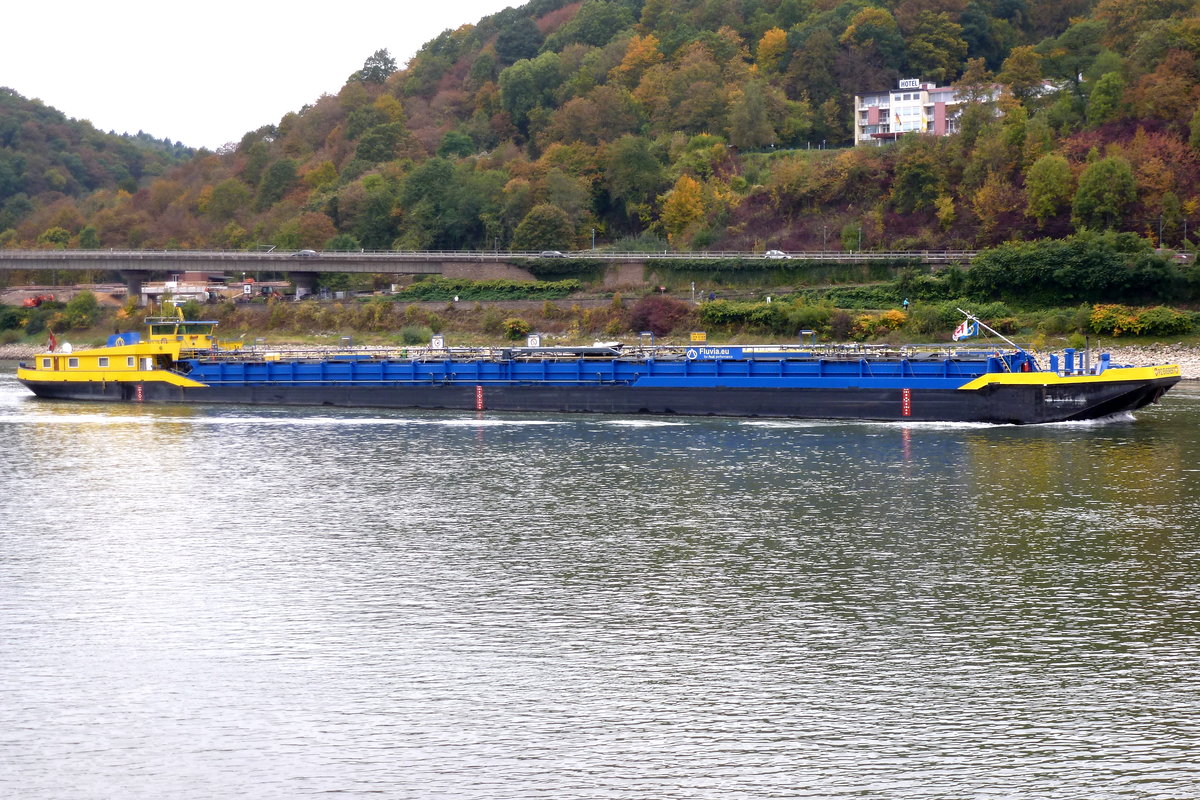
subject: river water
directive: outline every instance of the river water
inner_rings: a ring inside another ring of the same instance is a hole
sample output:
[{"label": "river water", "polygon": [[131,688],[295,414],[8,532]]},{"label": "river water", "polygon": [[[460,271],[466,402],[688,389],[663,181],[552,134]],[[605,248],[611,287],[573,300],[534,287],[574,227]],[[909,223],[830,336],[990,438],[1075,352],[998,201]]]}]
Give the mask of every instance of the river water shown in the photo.
[{"label": "river water", "polygon": [[0,384],[0,796],[26,799],[290,797],[477,798],[1200,798],[1200,387],[1178,387],[1158,407],[1104,423],[1008,427],[209,407],[152,407],[49,403],[31,398],[4,367]]}]

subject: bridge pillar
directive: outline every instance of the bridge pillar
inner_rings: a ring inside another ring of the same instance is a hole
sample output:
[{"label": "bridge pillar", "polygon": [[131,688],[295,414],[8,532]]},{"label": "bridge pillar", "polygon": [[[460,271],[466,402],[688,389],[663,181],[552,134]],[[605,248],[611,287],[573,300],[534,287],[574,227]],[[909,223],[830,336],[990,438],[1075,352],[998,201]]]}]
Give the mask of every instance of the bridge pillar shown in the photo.
[{"label": "bridge pillar", "polygon": [[142,305],[141,299],[143,282],[149,277],[150,273],[148,270],[121,270],[120,273],[126,284],[128,297],[136,298],[138,306]]},{"label": "bridge pillar", "polygon": [[288,273],[289,280],[292,282],[295,288],[295,298],[299,299],[314,292],[317,278],[317,273],[309,272],[299,272],[293,271]]}]

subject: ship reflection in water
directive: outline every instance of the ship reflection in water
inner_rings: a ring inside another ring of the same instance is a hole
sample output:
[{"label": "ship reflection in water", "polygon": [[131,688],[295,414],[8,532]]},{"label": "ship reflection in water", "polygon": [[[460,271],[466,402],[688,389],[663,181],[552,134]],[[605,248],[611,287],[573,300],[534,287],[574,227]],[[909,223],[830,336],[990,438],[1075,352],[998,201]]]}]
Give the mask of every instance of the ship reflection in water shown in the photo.
[{"label": "ship reflection in water", "polygon": [[1133,418],[1035,427],[642,417],[45,403],[28,397],[7,371],[0,381],[0,675],[0,795],[36,799],[107,796],[291,798],[311,794],[408,798],[885,797],[1190,797],[1200,783],[1200,647],[1200,391],[1184,385]]}]

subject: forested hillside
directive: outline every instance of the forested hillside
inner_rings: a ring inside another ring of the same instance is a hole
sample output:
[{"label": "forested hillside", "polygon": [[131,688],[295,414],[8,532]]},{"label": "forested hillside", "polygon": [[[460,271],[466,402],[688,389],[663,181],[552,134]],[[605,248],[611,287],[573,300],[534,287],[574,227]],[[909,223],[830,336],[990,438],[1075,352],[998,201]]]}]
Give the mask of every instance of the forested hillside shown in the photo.
[{"label": "forested hillside", "polygon": [[[50,246],[66,245],[86,227],[88,212],[78,206],[98,190],[134,192],[147,181],[192,158],[194,150],[140,132],[135,136],[102,133],[85,121],[74,120],[36,100],[28,100],[10,88],[0,87],[0,236],[38,211],[51,223],[35,233],[39,244]],[[0,242],[14,239],[10,234]]]},{"label": "forested hillside", "polygon": [[[123,160],[127,175],[102,157],[116,148],[100,136],[63,135],[63,116],[5,93],[0,128],[0,246],[247,247],[269,242],[283,248],[569,249],[597,245],[762,250],[970,247],[1112,227],[1177,247],[1195,230],[1200,203],[1200,70],[1200,4],[1183,0],[603,0],[536,0],[439,35],[400,70],[385,49],[372,54],[339,91],[241,138],[229,152],[202,153],[162,176]],[[912,137],[881,147],[849,147],[854,93],[892,89],[899,78],[920,78],[975,97],[950,138]],[[39,136],[45,145],[39,157],[24,155]],[[11,107],[34,118],[9,122]]]}]

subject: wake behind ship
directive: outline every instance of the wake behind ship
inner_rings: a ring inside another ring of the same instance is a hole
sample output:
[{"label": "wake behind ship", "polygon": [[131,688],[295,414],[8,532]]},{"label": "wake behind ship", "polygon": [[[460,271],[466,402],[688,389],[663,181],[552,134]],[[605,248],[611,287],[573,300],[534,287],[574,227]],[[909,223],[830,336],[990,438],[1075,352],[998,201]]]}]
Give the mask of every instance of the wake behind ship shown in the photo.
[{"label": "wake behind ship", "polygon": [[972,422],[1023,424],[1091,419],[1138,409],[1156,401],[1181,378],[1178,365],[1137,366],[1113,364],[1106,353],[1095,358],[1067,349],[1061,358],[1052,354],[1044,367],[1032,353],[1017,347],[904,347],[853,345],[656,346],[603,344],[580,347],[447,348],[438,336],[430,347],[309,349],[245,348],[215,339],[216,322],[161,317],[148,319],[148,333],[115,333],[104,347],[74,352],[46,352],[19,366],[17,378],[40,398],[138,403],[209,403],[592,413]]}]

